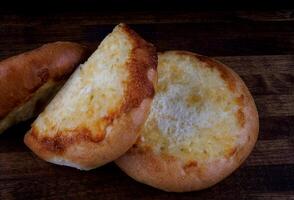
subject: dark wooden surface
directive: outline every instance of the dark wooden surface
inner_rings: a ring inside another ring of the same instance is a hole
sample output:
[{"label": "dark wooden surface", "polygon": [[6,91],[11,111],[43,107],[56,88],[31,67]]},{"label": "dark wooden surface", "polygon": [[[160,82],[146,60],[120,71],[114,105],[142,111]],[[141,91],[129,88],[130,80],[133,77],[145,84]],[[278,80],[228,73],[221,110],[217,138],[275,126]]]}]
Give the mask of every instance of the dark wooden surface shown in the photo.
[{"label": "dark wooden surface", "polygon": [[113,163],[88,172],[54,165],[44,162],[31,153],[23,143],[23,136],[29,126],[30,122],[23,123],[12,128],[0,136],[0,199],[155,199],[294,199],[294,10],[264,10],[256,11],[239,9],[238,11],[212,10],[192,10],[187,6],[180,9],[165,9],[161,8],[145,11],[140,8],[127,11],[117,10],[105,11],[101,9],[97,12],[93,9],[68,9],[62,13],[59,8],[53,12],[31,12],[22,8],[20,13],[0,8],[0,59],[37,47],[44,43],[59,40],[66,40],[80,42],[95,48],[104,37],[119,22],[127,23],[148,40],[154,43],[160,51],[175,49],[188,50],[217,58],[235,70],[243,78],[253,95],[259,111],[260,119],[260,135],[256,146],[253,152],[244,164],[235,172],[223,181],[212,188],[197,192],[179,194],[163,192],[133,181],[117,168]]}]

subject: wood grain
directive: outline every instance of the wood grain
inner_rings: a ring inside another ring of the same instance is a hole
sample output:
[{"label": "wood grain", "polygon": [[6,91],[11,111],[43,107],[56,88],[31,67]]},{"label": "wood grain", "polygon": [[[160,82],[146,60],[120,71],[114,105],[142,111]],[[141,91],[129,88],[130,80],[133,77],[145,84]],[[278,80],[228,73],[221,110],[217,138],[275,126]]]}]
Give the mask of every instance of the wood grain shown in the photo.
[{"label": "wood grain", "polygon": [[[0,180],[14,179],[19,177],[26,178],[32,178],[38,176],[46,177],[57,176],[66,176],[66,172],[64,170],[65,167],[55,166],[49,163],[44,162],[30,152],[5,152],[0,154],[0,163],[5,163],[5,165],[1,166],[0,173],[1,175]],[[246,162],[244,167],[253,166],[282,165],[285,164],[290,165],[294,165],[294,139],[290,140],[286,139],[281,140],[259,141],[256,146],[252,154]],[[83,173],[92,174],[99,169],[88,172],[80,172]],[[79,173],[78,170],[73,170],[76,174]],[[25,165],[21,164],[25,161]]]},{"label": "wood grain", "polygon": [[[89,13],[79,12],[74,14],[70,13],[44,14],[27,14],[19,15],[8,14],[0,17],[0,37],[6,39],[0,41],[0,59],[20,52],[37,47],[44,43],[59,40],[68,40],[80,42],[87,44],[94,48],[98,45],[105,35],[111,31],[114,25],[120,22],[125,22],[130,24],[144,37],[155,44],[159,51],[174,49],[179,49],[195,51],[201,54],[212,56],[231,55],[264,55],[287,54],[293,54],[294,50],[294,21],[288,20],[278,21],[253,20],[250,12],[248,18],[237,12],[230,14],[225,14],[225,12],[211,12],[206,14],[194,14],[191,11],[187,14],[183,11],[179,14],[175,14],[175,11],[162,13],[153,11],[148,14],[139,12],[131,13],[118,12],[110,13],[91,12]],[[192,17],[188,19],[187,15],[191,15]],[[144,22],[144,16],[148,19]],[[178,19],[179,23],[175,23]]]},{"label": "wood grain", "polygon": [[[55,6],[58,1],[52,1],[47,10],[36,10],[27,5],[11,7],[0,6],[0,59],[37,47],[44,43],[59,40],[68,40],[84,43],[94,49],[115,24],[122,22],[128,23],[145,38],[155,44],[159,51],[174,49],[187,50],[214,57],[234,69],[242,78],[253,95],[259,112],[260,120],[260,134],[256,147],[248,159],[237,171],[220,183],[213,187],[203,191],[180,194],[166,193],[136,182],[124,174],[112,163],[97,169],[87,172],[50,164],[39,159],[28,150],[23,143],[23,136],[29,128],[31,121],[22,123],[13,127],[0,136],[0,199],[134,199],[275,199],[294,199],[294,17],[294,10],[267,10],[253,11],[249,9],[240,10],[198,9],[185,1],[185,5],[172,1],[169,6],[162,3],[154,4],[156,0],[144,1],[139,5],[126,11],[121,8],[113,9],[113,1],[109,1],[109,5],[99,7],[97,3],[88,1],[87,7],[79,0],[63,8]],[[211,1],[207,1],[198,7],[208,6]],[[126,0],[117,5],[125,6]],[[283,7],[283,4],[274,4],[278,7]]]},{"label": "wood grain", "polygon": [[294,138],[290,139],[270,140],[266,140],[258,141],[254,150],[251,156],[250,156],[246,162],[246,166],[250,166],[271,165],[293,164],[294,164]]}]

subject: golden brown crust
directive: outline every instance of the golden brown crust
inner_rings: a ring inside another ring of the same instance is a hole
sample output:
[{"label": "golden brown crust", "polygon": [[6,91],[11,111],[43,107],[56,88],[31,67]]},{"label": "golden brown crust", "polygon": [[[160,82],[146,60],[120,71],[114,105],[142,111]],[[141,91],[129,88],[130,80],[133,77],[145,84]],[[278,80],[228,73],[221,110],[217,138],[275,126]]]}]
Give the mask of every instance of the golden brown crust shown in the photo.
[{"label": "golden brown crust", "polygon": [[172,52],[176,55],[183,55],[190,56],[195,58],[201,62],[206,63],[205,67],[212,68],[214,68],[218,70],[223,80],[225,80],[229,89],[233,92],[235,91],[236,87],[236,77],[232,75],[232,73],[236,73],[229,68],[223,64],[218,61],[213,59],[206,56],[186,51],[170,51],[168,52]]},{"label": "golden brown crust", "polygon": [[153,98],[154,94],[154,84],[148,78],[148,69],[152,69],[156,72],[157,62],[157,53],[155,48],[152,44],[148,43],[144,40],[135,32],[126,25],[122,24],[123,29],[129,36],[132,40],[132,44],[134,48],[131,53],[131,58],[128,62],[128,69],[130,73],[130,78],[128,86],[126,93],[126,97],[128,104],[124,106],[123,113],[135,107],[138,107],[142,101],[146,98]]},{"label": "golden brown crust", "polygon": [[138,136],[139,129],[145,121],[148,115],[154,93],[154,85],[156,81],[157,54],[154,46],[145,41],[138,35],[124,24],[119,25],[128,36],[131,42],[133,47],[130,58],[127,62],[127,68],[130,75],[124,97],[124,101],[122,105],[109,113],[105,119],[106,130],[102,129],[100,134],[92,134],[89,130],[85,129],[71,130],[69,135],[63,132],[52,137],[43,137],[36,129],[31,129],[26,135],[24,140],[27,146],[42,158],[50,162],[59,163],[53,159],[60,159],[67,162],[62,164],[73,166],[77,168],[88,170],[104,164],[115,159],[127,151],[135,142]]},{"label": "golden brown crust", "polygon": [[74,69],[80,62],[84,61],[88,54],[88,50],[83,46],[76,43],[68,42],[56,42],[52,43],[46,44],[39,48],[4,60],[0,62],[0,119],[4,118],[6,115],[16,107],[23,104],[30,99],[33,94],[45,83],[51,80],[58,82],[63,80],[69,76]]},{"label": "golden brown crust", "polygon": [[[67,160],[70,164],[63,163],[83,170],[88,170],[106,163],[116,158],[120,155],[126,152],[137,139],[140,126],[147,118],[152,99],[144,99],[140,106],[131,110],[131,111],[115,121],[108,129],[110,130],[104,140],[100,141],[101,142],[94,141],[89,137],[84,136],[80,131],[79,135],[74,135],[70,141],[66,137],[52,138],[45,140],[42,138],[35,137],[31,132],[25,135],[25,144],[41,158],[50,162],[57,162],[53,159],[62,155],[62,160]],[[46,144],[45,145],[46,141],[50,143]]]},{"label": "golden brown crust", "polygon": [[181,192],[204,189],[217,183],[232,173],[236,169],[238,168],[251,152],[256,142],[258,135],[259,124],[258,115],[254,101],[247,87],[238,75],[226,66],[212,59],[189,52],[176,51],[173,52],[183,56],[183,54],[195,57],[203,62],[207,63],[209,67],[215,67],[223,74],[222,78],[226,80],[228,85],[232,92],[236,93],[239,98],[237,100],[240,105],[242,105],[241,116],[239,116],[242,129],[239,134],[244,142],[244,145],[235,147],[225,158],[218,158],[207,161],[203,165],[203,161],[199,164],[197,160],[191,160],[187,161],[173,156],[154,153],[151,148],[146,148],[142,149],[140,145],[136,145],[125,154],[117,160],[115,161],[118,166],[131,177],[138,181],[166,191]]}]

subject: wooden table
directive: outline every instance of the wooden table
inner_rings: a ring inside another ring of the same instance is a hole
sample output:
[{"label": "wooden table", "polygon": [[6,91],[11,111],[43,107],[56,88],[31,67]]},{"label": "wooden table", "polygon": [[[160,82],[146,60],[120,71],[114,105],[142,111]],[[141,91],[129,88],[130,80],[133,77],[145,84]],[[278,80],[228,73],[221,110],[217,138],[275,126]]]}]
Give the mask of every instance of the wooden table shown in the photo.
[{"label": "wooden table", "polygon": [[65,167],[58,166],[42,161],[29,151],[23,143],[23,135],[29,127],[30,122],[23,123],[10,129],[0,137],[0,199],[150,199],[279,199],[294,199],[294,10],[266,11],[252,11],[248,10],[230,11],[209,10],[205,11],[186,9],[169,9],[163,10],[163,6],[157,9],[146,11],[142,9],[127,11],[117,10],[96,12],[95,9],[69,9],[63,12],[58,9],[53,12],[30,12],[23,9],[19,15],[10,10],[0,9],[0,59],[40,46],[43,43],[61,40],[75,41],[89,45],[94,49],[112,28],[120,22],[128,23],[147,40],[155,44],[159,51],[175,49],[188,50],[214,57],[231,67],[243,78],[253,95],[259,111],[260,119],[260,135],[256,146],[253,152],[247,160],[237,171],[220,183],[209,189],[203,191],[179,194],[171,193],[166,193],[136,182],[127,176],[117,167],[112,163],[97,169],[87,172]]}]

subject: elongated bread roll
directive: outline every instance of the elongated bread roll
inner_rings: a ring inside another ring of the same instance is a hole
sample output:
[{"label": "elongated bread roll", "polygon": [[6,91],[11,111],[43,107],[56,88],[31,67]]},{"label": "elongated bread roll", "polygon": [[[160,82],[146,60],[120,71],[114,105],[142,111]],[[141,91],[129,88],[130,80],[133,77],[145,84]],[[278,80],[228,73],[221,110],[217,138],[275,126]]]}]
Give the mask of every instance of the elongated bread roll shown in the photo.
[{"label": "elongated bread roll", "polygon": [[212,59],[188,52],[180,51],[170,51],[159,54],[158,75],[158,83],[150,114],[141,132],[141,137],[130,150],[116,161],[119,167],[135,180],[166,191],[180,192],[204,189],[217,183],[234,171],[246,158],[252,150],[257,139],[259,123],[257,111],[252,97],[244,83],[237,74],[224,65]]},{"label": "elongated bread roll", "polygon": [[157,54],[155,48],[150,44],[145,41],[136,33],[124,24],[120,24],[104,39],[97,49],[88,60],[75,71],[65,85],[32,125],[31,129],[26,135],[24,140],[27,146],[40,157],[49,162],[87,170],[100,166],[117,158],[127,151],[135,142],[138,136],[139,129],[146,120],[154,94],[154,90],[153,85],[156,80]]},{"label": "elongated bread roll", "polygon": [[69,76],[78,65],[85,60],[88,55],[88,51],[85,47],[75,43],[69,42],[56,42],[52,43],[46,44],[39,48],[4,60],[0,62],[0,134],[2,132],[14,124],[26,120],[35,116],[40,112]]}]

